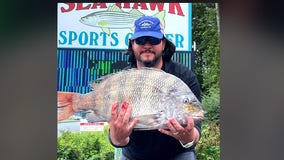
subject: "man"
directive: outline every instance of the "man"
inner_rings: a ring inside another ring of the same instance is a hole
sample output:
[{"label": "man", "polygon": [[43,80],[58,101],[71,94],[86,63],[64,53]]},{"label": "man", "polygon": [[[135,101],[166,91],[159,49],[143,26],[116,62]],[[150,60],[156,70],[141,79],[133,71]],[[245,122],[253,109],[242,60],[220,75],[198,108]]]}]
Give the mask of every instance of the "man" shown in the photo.
[{"label": "man", "polygon": [[[201,131],[201,126],[200,122],[194,122],[192,118],[188,116],[188,125],[185,127],[181,126],[175,119],[171,119],[167,122],[168,130],[163,129],[146,131],[132,131],[138,120],[134,119],[130,123],[129,119],[131,111],[131,106],[128,106],[127,102],[123,102],[121,111],[117,114],[116,110],[118,106],[117,103],[112,106],[112,114],[109,123],[110,128],[109,137],[111,144],[116,147],[122,148],[121,160],[149,160],[153,159],[158,160],[158,159],[165,160],[167,159],[172,160],[195,160],[196,158],[194,147],[200,139]],[[127,52],[130,56],[128,61],[132,64],[128,68],[152,67],[161,69],[178,77],[184,81],[190,88],[197,98],[201,101],[200,88],[196,77],[194,73],[182,64],[172,61],[171,58],[175,51],[175,47],[173,43],[168,40],[164,37],[163,28],[158,18],[149,16],[143,16],[135,21],[135,29],[134,33],[130,39]]]}]

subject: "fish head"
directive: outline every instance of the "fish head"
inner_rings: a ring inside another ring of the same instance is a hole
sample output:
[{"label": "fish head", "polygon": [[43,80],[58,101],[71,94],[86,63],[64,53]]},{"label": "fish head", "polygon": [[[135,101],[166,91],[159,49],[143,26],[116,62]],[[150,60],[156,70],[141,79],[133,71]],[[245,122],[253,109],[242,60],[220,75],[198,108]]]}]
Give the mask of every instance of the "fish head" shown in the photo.
[{"label": "fish head", "polygon": [[84,24],[86,25],[97,26],[98,24],[97,25],[98,21],[98,19],[94,14],[90,14],[88,15],[87,15],[83,17],[81,17],[79,21]]},{"label": "fish head", "polygon": [[203,119],[204,115],[204,111],[203,110],[200,102],[195,96],[192,92],[172,92],[165,101],[165,105],[167,105],[167,109],[166,110],[169,119],[171,117],[176,119],[180,124],[185,125],[187,124],[187,117],[191,116],[194,120],[199,120]]}]

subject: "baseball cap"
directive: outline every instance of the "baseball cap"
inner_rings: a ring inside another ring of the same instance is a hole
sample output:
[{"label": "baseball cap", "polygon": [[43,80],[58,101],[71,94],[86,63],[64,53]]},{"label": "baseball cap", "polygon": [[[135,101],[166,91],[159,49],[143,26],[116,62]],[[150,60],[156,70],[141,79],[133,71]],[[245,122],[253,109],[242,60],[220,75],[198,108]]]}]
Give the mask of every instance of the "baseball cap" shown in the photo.
[{"label": "baseball cap", "polygon": [[164,32],[163,26],[162,25],[157,17],[149,16],[142,16],[135,21],[134,26],[135,28],[134,33],[131,37],[130,39],[133,40],[137,38],[145,36],[149,36],[157,38],[162,39]]}]

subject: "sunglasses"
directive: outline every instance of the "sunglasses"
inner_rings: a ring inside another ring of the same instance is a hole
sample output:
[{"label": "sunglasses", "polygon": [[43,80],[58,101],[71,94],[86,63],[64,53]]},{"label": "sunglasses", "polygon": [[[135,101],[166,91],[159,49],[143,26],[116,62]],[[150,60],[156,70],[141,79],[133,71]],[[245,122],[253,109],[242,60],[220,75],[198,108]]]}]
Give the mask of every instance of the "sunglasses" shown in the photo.
[{"label": "sunglasses", "polygon": [[141,37],[137,38],[134,40],[136,44],[141,45],[147,44],[146,43],[147,41],[150,42],[151,45],[156,45],[160,44],[160,43],[162,39],[159,39],[154,37],[144,36],[145,37]]}]

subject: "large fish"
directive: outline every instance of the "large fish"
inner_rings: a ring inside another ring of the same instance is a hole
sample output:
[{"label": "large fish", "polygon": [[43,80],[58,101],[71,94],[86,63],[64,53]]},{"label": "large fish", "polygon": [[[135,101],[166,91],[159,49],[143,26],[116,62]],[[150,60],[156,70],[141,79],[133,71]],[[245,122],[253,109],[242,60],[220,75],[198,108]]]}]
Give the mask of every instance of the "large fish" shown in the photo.
[{"label": "large fish", "polygon": [[[101,78],[96,81],[91,83],[92,91],[86,94],[83,94],[71,92],[58,92],[58,105],[59,109],[58,116],[58,120],[62,120],[67,118],[75,112],[82,110],[90,110],[93,112],[89,115],[87,115],[89,121],[109,121],[111,114],[111,106],[117,101],[121,104],[126,100],[132,108],[131,119],[135,117],[140,121],[137,124],[134,129],[139,130],[149,130],[161,128],[167,128],[165,122],[171,118],[175,118],[180,124],[185,126],[187,123],[187,117],[191,115],[195,121],[203,118],[203,112],[201,104],[186,84],[180,79],[173,75],[158,69],[144,67],[140,69],[130,69],[111,74]],[[121,106],[119,106],[117,111],[119,111]]]},{"label": "large fish", "polygon": [[[130,12],[126,12],[122,10],[122,9],[115,5],[111,5],[106,11],[100,11],[89,14],[81,18],[80,21],[83,24],[95,27],[100,27],[105,33],[110,34],[110,28],[123,29],[133,29],[134,25],[134,21],[140,17],[144,14],[135,9],[131,10]],[[157,13],[158,14],[152,15],[160,19],[162,25],[164,25],[165,10],[162,11]]]}]

